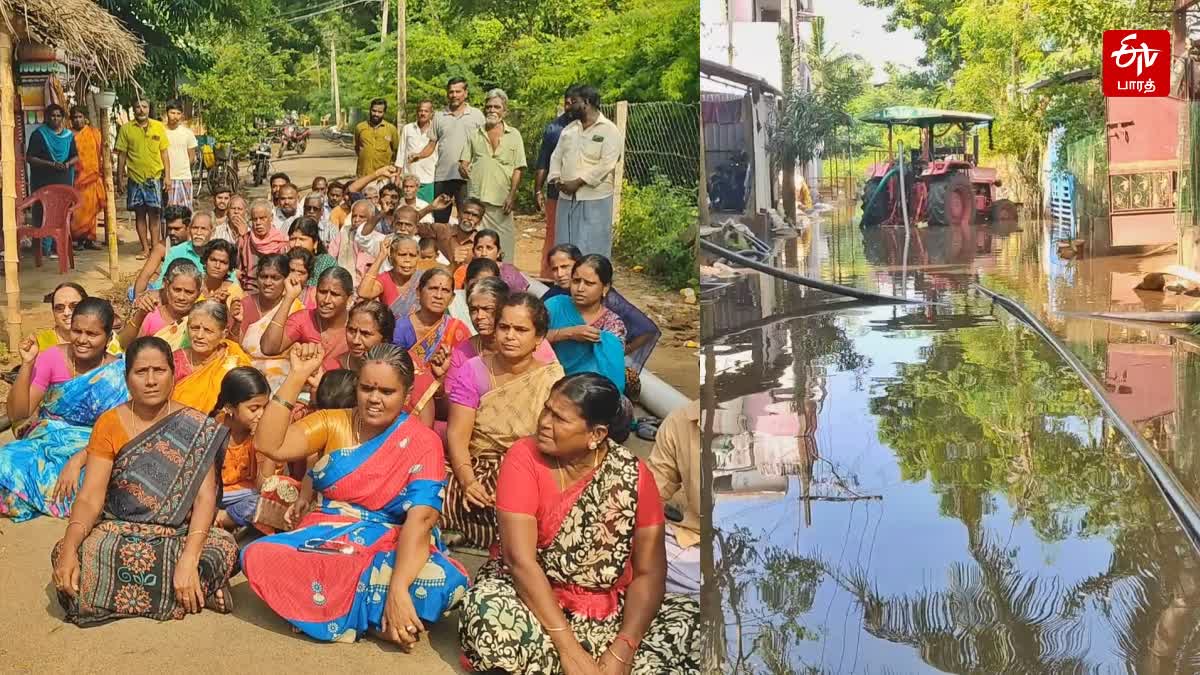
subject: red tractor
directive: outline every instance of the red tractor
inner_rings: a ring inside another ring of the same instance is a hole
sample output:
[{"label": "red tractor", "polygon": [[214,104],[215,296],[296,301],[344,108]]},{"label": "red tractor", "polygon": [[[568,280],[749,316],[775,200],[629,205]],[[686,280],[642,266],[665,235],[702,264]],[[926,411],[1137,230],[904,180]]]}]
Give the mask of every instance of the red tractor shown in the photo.
[{"label": "red tractor", "polygon": [[[995,189],[1001,185],[996,169],[979,167],[979,142],[978,127],[986,125],[990,150],[992,146],[992,117],[984,114],[902,106],[886,108],[863,118],[864,122],[888,126],[889,154],[892,153],[893,126],[913,126],[921,129],[921,147],[910,151],[903,163],[903,184],[906,195],[909,223],[925,221],[933,225],[972,225],[978,220],[1011,223],[1017,219],[1017,204],[1006,199],[995,199]],[[904,224],[900,191],[901,164],[894,159],[887,162],[874,164],[868,170],[862,196],[862,225]],[[934,144],[955,129],[960,131],[951,140],[958,144],[939,146]],[[968,137],[973,141],[972,151],[968,151]],[[939,125],[945,126],[939,134],[935,128]]]}]

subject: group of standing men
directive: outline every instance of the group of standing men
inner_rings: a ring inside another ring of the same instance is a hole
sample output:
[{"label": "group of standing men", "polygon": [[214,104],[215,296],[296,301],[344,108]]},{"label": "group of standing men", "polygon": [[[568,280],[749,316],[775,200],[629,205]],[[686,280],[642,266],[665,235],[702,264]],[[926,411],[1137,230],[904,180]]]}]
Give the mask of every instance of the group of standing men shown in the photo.
[{"label": "group of standing men", "polygon": [[[447,107],[435,111],[433,101],[420,101],[416,120],[399,129],[385,119],[388,105],[382,98],[371,101],[368,119],[359,123],[353,132],[358,176],[367,176],[392,163],[420,179],[419,199],[432,203],[439,194],[451,198],[460,213],[467,198],[479,199],[486,207],[482,226],[500,233],[502,250],[515,254],[515,212],[521,179],[528,167],[521,131],[508,124],[509,98],[501,88],[487,91],[482,111],[470,105],[468,83],[457,77],[447,83]],[[539,207],[545,208],[547,228],[542,259],[557,244],[572,243],[584,251],[611,257],[615,168],[624,146],[624,138],[616,125],[602,114],[598,92],[591,86],[577,85],[564,92],[563,112],[545,128],[536,168],[534,190]],[[449,223],[451,207],[434,211],[435,223]]]}]

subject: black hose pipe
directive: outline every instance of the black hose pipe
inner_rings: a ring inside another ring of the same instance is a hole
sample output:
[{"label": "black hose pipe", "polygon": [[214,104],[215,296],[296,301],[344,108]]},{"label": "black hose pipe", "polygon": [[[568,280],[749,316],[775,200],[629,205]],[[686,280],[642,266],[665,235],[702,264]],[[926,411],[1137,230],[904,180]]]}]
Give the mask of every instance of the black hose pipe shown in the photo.
[{"label": "black hose pipe", "polygon": [[701,247],[715,254],[730,260],[744,267],[756,270],[783,280],[842,296],[850,297],[865,301],[884,304],[929,304],[922,301],[873,293],[845,286],[828,283],[781,270],[735,253],[707,240],[701,239],[700,243]]},{"label": "black hose pipe", "polygon": [[1078,375],[1115,426],[1132,446],[1156,483],[1196,550],[1200,552],[1200,506],[1194,498],[1183,486],[1155,448],[1148,443],[1126,420],[1119,415],[1107,397],[1103,386],[1078,358],[1065,344],[1023,306],[1011,299],[977,284],[972,284],[975,288],[1027,325],[1051,346]]}]

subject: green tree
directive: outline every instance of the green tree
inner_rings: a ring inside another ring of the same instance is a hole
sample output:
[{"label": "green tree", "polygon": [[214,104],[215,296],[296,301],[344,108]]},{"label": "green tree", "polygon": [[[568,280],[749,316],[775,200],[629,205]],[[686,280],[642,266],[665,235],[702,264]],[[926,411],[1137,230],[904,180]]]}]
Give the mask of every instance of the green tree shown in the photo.
[{"label": "green tree", "polygon": [[211,41],[206,44],[205,56],[212,62],[206,69],[192,72],[193,82],[184,86],[183,93],[195,100],[202,107],[210,135],[244,149],[257,140],[254,125],[256,119],[273,119],[281,109],[289,88],[289,81],[280,56],[272,53],[266,41],[254,35],[222,35],[218,31],[210,34]]},{"label": "green tree", "polygon": [[[798,165],[804,167],[819,156],[823,150],[837,151],[841,142],[838,133],[852,122],[847,113],[850,103],[864,91],[870,78],[871,68],[861,57],[836,51],[826,45],[823,35],[823,23],[819,20],[814,22],[813,39],[802,47],[805,61],[812,75],[812,88],[793,86],[785,94],[782,113],[772,135],[772,143],[778,150],[779,162],[784,166]],[[789,220],[796,222],[795,201],[789,199],[785,206]]]}]

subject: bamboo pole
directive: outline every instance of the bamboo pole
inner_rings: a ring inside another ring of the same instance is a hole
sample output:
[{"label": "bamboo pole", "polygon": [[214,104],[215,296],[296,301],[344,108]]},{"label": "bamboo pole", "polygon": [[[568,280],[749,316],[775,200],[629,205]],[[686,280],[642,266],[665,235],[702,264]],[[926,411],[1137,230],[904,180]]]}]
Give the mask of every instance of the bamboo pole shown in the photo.
[{"label": "bamboo pole", "polygon": [[101,131],[103,142],[103,154],[101,158],[101,166],[106,196],[105,205],[106,239],[108,252],[110,277],[114,283],[119,282],[120,274],[119,270],[118,241],[117,230],[119,226],[116,204],[117,197],[114,187],[114,173],[112,163],[112,158],[114,143],[110,127],[111,108],[101,108],[100,113]]},{"label": "bamboo pole", "polygon": [[628,147],[627,130],[629,105],[627,101],[617,101],[616,106],[616,116],[615,123],[621,135],[623,147],[614,170],[614,185],[612,227],[615,234],[620,218],[620,212],[623,187],[623,179],[625,171],[626,153],[624,148]]},{"label": "bamboo pole", "polygon": [[15,41],[0,22],[0,221],[3,227],[4,249],[4,267],[7,304],[8,344],[10,352],[16,352],[21,339],[21,318],[18,239],[17,235],[16,192],[16,128],[14,114],[15,88],[12,59]]},{"label": "bamboo pole", "polygon": [[390,0],[382,0],[381,37],[381,42],[380,40],[381,47],[385,44],[388,32],[388,19]]},{"label": "bamboo pole", "polygon": [[407,61],[406,38],[406,0],[397,0],[398,7],[396,16],[397,54],[397,128],[402,129],[405,122],[405,115],[407,96]]},{"label": "bamboo pole", "polygon": [[336,40],[331,38],[331,83],[334,107],[335,109],[335,123],[339,129],[342,127],[342,112],[340,102],[340,92],[338,80],[336,50]]}]

